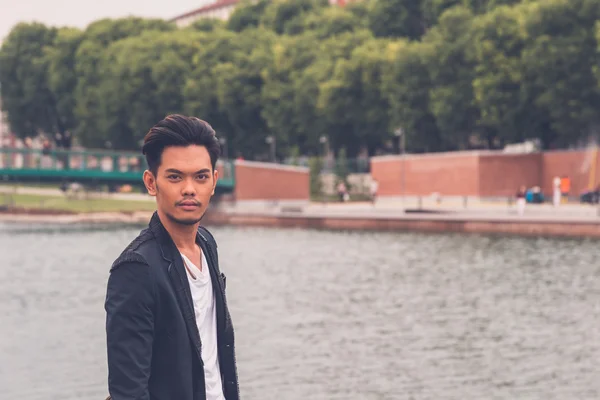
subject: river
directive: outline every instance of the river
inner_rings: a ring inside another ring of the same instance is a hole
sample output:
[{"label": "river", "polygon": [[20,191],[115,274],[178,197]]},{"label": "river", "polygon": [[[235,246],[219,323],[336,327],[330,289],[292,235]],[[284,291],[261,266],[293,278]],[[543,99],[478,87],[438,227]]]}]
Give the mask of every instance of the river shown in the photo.
[{"label": "river", "polygon": [[[223,272],[227,274],[229,307],[235,324],[241,394],[244,400],[495,399],[599,399],[600,395],[600,253],[598,241],[400,233],[358,233],[230,227],[212,229],[218,241]],[[0,224],[0,400],[103,399],[107,396],[103,299],[110,263],[139,231],[140,227],[42,226]]]}]

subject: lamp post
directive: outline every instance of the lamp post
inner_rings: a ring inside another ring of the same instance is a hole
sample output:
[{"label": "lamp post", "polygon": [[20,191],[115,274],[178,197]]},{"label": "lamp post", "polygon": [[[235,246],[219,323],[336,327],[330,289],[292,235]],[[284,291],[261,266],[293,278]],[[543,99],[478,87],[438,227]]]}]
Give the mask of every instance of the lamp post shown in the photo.
[{"label": "lamp post", "polygon": [[223,151],[223,158],[226,160],[228,157],[228,152],[227,141],[225,137],[220,137],[219,140],[219,142]]},{"label": "lamp post", "polygon": [[401,184],[402,198],[403,208],[405,208],[405,172],[406,170],[405,155],[406,135],[401,126],[394,131],[394,135],[399,138],[399,150],[401,154],[402,161]]},{"label": "lamp post", "polygon": [[271,160],[274,164],[276,161],[276,138],[273,136],[275,135],[270,135],[265,138],[266,143],[270,145],[271,159]]},{"label": "lamp post", "polygon": [[324,164],[328,161],[329,147],[328,137],[324,135],[320,135],[319,141],[323,146],[323,165],[327,170],[328,166]]}]

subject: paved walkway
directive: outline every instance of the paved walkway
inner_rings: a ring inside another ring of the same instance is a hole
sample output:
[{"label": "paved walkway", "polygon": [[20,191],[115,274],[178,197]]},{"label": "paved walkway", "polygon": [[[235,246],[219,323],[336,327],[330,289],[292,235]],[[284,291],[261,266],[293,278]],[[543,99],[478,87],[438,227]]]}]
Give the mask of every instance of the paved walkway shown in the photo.
[{"label": "paved walkway", "polygon": [[547,204],[528,204],[523,215],[518,215],[516,206],[498,202],[470,202],[466,207],[448,203],[442,204],[422,202],[420,206],[416,203],[383,201],[374,205],[370,203],[311,203],[304,206],[269,203],[245,205],[239,203],[234,207],[222,206],[228,212],[239,214],[258,214],[296,216],[330,217],[349,218],[398,218],[416,220],[462,220],[513,221],[595,223],[600,223],[600,210],[597,206],[574,204],[567,204],[557,207]]},{"label": "paved walkway", "polygon": [[[252,214],[352,218],[398,218],[420,220],[465,220],[512,221],[594,223],[600,223],[600,207],[578,203],[565,204],[555,207],[550,204],[527,204],[524,215],[518,215],[514,204],[510,206],[507,200],[498,200],[494,201],[471,198],[466,199],[457,197],[453,198],[444,198],[439,202],[429,197],[419,198],[394,199],[382,199],[373,204],[365,202],[335,203],[299,203],[295,205],[284,202],[261,202],[245,203],[239,202],[234,206],[223,204],[222,209],[230,213],[243,214]],[[0,194],[26,194],[48,196],[65,196],[59,189],[0,185]],[[120,200],[145,201],[154,201],[153,197],[145,194],[101,193],[93,193],[90,197]]]}]

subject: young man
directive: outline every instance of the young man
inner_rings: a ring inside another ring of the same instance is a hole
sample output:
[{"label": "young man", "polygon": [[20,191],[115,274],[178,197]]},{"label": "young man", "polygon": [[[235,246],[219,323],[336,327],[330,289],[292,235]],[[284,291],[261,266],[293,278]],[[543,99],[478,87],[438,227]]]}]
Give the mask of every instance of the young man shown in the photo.
[{"label": "young man", "polygon": [[142,151],[149,165],[142,178],[149,194],[156,197],[157,207],[148,227],[128,246],[112,265],[108,282],[105,305],[106,319],[109,394],[115,400],[239,400],[239,392],[235,359],[234,334],[225,296],[225,276],[219,272],[216,244],[211,234],[199,225],[216,187],[218,176],[215,167],[221,148],[210,124],[196,118],[172,114],[152,128],[145,137]]}]

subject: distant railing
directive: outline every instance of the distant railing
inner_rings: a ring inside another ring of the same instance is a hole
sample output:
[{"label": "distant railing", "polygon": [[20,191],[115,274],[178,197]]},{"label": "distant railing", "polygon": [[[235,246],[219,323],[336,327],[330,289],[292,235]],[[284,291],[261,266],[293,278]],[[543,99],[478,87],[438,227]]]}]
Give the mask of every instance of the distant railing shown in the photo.
[{"label": "distant railing", "polygon": [[[61,177],[67,179],[98,179],[106,181],[140,181],[144,170],[147,169],[147,164],[144,156],[137,153],[121,151],[91,150],[68,150],[54,149],[50,150],[34,149],[0,148],[0,175],[18,178],[26,178],[37,177],[41,179],[52,177]],[[217,166],[220,176],[220,184],[226,186],[234,186],[234,169],[231,160],[220,160]]]}]

